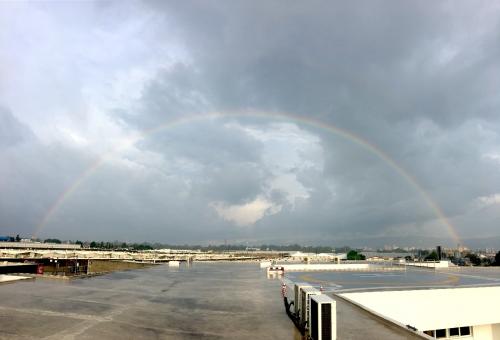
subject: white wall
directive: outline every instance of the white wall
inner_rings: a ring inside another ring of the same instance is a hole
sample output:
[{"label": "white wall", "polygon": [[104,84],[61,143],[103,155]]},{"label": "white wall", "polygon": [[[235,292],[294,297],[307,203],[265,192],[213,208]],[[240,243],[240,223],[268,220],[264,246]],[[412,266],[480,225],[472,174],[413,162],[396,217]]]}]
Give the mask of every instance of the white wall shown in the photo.
[{"label": "white wall", "polygon": [[441,261],[437,262],[405,262],[406,265],[409,266],[423,267],[434,268],[448,268],[449,266],[449,262],[447,261]]},{"label": "white wall", "polygon": [[474,340],[493,340],[492,330],[492,326],[490,325],[480,325],[476,326],[473,326],[473,336]]},{"label": "white wall", "polygon": [[493,340],[500,340],[500,323],[496,323],[498,324],[492,324],[492,330]]},{"label": "white wall", "polygon": [[[277,264],[276,266],[285,268],[285,272],[292,271],[317,271],[326,270],[324,271],[333,270],[349,270],[347,271],[356,270],[366,270],[372,267],[368,264],[362,263],[364,264]],[[381,268],[379,267],[373,267],[375,268]]]}]

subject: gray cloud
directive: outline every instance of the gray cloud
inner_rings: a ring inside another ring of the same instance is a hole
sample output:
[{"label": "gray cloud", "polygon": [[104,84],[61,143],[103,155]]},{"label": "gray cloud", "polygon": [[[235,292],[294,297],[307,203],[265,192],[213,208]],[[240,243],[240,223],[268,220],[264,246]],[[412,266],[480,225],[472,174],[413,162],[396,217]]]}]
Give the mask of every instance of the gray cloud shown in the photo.
[{"label": "gray cloud", "polygon": [[[462,236],[498,236],[496,226],[500,183],[499,98],[497,92],[500,67],[499,8],[489,4],[445,3],[434,4],[385,2],[343,3],[167,2],[83,3],[76,6],[30,5],[16,10],[15,5],[2,4],[14,18],[25,9],[30,25],[12,28],[0,36],[0,47],[8,47],[7,62],[27,67],[26,80],[10,73],[0,85],[0,101],[14,113],[0,113],[0,142],[8,163],[0,171],[13,179],[2,183],[11,200],[3,199],[0,217],[7,233],[37,222],[49,206],[93,161],[129,135],[187,116],[246,110],[288,112],[346,129],[379,147],[403,169],[440,205]],[[330,242],[335,244],[358,239],[374,244],[395,237],[410,239],[435,237],[452,242],[427,201],[391,165],[353,141],[306,124],[270,117],[224,117],[200,119],[164,129],[127,148],[114,153],[67,199],[48,224],[46,233],[68,238],[83,238],[150,239],[178,242],[216,242],[224,239],[287,242]],[[46,70],[26,56],[30,53],[48,61],[55,52],[42,51],[41,44],[14,36],[28,37],[38,23],[51,23],[39,33],[59,52],[57,62],[67,68],[50,78],[53,65]],[[262,217],[241,228],[227,216],[251,213]],[[76,11],[83,13],[69,33],[59,30]],[[36,202],[26,204],[25,196],[34,195]],[[214,206],[226,208],[223,215]],[[97,51],[106,48],[110,56]],[[15,93],[21,83],[25,90]]]},{"label": "gray cloud", "polygon": [[28,142],[34,138],[30,128],[20,122],[14,117],[10,111],[5,108],[0,107],[0,146],[3,148],[12,147],[16,145]]}]

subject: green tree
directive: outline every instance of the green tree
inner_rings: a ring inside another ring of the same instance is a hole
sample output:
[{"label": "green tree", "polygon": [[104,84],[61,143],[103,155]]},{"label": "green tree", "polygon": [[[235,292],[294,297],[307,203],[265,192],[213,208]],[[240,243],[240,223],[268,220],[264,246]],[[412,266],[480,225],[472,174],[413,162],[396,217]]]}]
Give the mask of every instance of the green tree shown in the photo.
[{"label": "green tree", "polygon": [[44,242],[45,243],[53,243],[60,244],[62,243],[61,240],[53,238],[47,238],[49,239],[45,239]]},{"label": "green tree", "polygon": [[432,251],[430,254],[425,257],[425,260],[428,261],[438,261],[438,255],[436,251]]},{"label": "green tree", "polygon": [[350,250],[347,255],[347,260],[365,260],[366,258],[363,254],[359,253],[358,252],[354,250]]},{"label": "green tree", "polygon": [[492,260],[489,258],[485,257],[485,258],[480,259],[480,265],[483,266],[491,266],[492,264]]},{"label": "green tree", "polygon": [[464,256],[467,258],[469,258],[470,262],[475,266],[477,266],[481,264],[481,259],[476,254],[470,253]]}]

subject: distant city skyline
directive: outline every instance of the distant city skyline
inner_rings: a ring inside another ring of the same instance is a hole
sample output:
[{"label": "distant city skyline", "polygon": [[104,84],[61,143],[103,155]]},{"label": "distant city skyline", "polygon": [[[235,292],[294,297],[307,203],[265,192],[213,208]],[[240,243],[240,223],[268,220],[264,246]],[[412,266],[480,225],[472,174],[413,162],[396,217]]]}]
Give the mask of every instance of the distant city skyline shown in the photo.
[{"label": "distant city skyline", "polygon": [[427,245],[482,247],[500,247],[500,95],[500,6],[495,3],[422,3],[366,2],[362,5],[338,2],[295,3],[118,1],[89,1],[81,2],[0,2],[0,191],[0,234],[87,240],[118,240],[180,244],[261,243],[326,245],[381,246],[388,244],[417,247]]}]

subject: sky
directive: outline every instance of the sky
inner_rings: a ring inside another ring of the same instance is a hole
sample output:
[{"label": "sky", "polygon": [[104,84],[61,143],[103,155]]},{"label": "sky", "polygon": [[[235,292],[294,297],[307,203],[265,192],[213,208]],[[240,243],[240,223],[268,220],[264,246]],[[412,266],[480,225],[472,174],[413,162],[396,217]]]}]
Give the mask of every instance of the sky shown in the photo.
[{"label": "sky", "polygon": [[87,240],[143,241],[182,244],[260,243],[375,246],[395,243],[403,245],[455,244],[483,240],[486,245],[500,247],[500,5],[495,2],[442,1],[438,2],[361,1],[357,2],[313,1],[130,1],[0,2],[0,234]]}]

